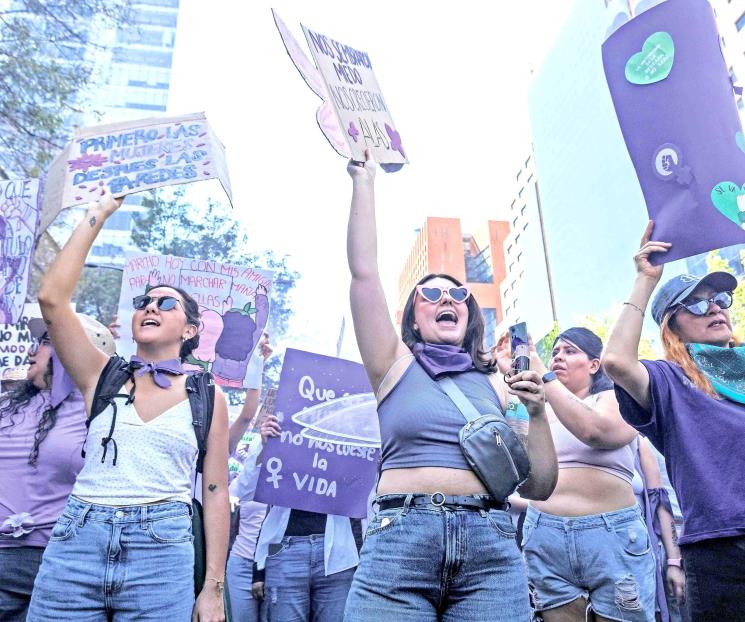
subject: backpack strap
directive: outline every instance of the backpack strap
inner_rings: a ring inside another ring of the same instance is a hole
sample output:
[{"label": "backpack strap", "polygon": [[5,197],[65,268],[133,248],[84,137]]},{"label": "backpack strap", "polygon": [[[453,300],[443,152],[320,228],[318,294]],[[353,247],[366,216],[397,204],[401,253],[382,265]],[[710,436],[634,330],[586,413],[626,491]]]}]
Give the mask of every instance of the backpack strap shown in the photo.
[{"label": "backpack strap", "polygon": [[207,443],[212,420],[215,397],[215,384],[211,372],[200,372],[187,376],[186,389],[191,408],[193,424],[199,450],[196,468],[197,473],[201,473],[203,469],[204,458],[207,451]]}]

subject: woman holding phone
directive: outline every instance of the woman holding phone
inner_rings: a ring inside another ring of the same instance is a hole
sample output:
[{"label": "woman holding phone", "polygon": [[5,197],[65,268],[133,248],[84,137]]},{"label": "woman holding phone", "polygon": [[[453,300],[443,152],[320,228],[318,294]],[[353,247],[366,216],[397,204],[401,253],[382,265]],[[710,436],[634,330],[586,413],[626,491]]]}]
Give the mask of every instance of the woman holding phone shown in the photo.
[{"label": "woman holding phone", "polygon": [[348,171],[354,182],[348,230],[348,259],[352,278],[350,295],[355,332],[365,368],[377,396],[382,442],[381,472],[377,492],[377,512],[370,522],[345,610],[345,620],[357,622],[402,619],[421,621],[474,619],[528,622],[531,616],[525,571],[504,499],[491,498],[485,486],[466,461],[458,439],[466,420],[437,380],[449,376],[475,408],[483,414],[502,412],[505,394],[515,395],[526,405],[532,421],[527,446],[532,468],[530,477],[520,488],[522,495],[543,500],[552,493],[556,475],[556,461],[545,412],[542,382],[537,372],[527,371],[510,377],[500,396],[494,388],[501,385],[494,361],[482,349],[484,324],[478,305],[468,289],[450,275],[427,275],[412,289],[404,309],[400,339],[391,321],[377,267],[373,164],[349,162]]},{"label": "woman holding phone", "polygon": [[[522,543],[535,605],[545,622],[585,622],[587,610],[594,611],[596,621],[616,620],[652,622],[655,614],[655,561],[643,519],[632,488],[635,460],[636,431],[623,421],[610,382],[600,363],[603,342],[586,328],[575,327],[562,332],[554,342],[548,370],[533,349],[531,353],[531,368],[543,378],[552,435],[558,459],[559,475],[556,487],[548,499],[531,501],[524,521]],[[496,348],[501,370],[508,370],[511,363],[504,336]]]}]

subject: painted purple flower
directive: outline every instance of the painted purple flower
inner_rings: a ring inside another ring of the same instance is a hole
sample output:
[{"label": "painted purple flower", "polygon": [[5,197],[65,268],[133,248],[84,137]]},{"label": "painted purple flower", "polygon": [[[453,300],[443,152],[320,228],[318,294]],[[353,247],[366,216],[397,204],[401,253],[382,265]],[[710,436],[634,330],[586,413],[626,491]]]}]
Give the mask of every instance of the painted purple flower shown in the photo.
[{"label": "painted purple flower", "polygon": [[23,512],[17,514],[11,515],[4,521],[0,527],[0,531],[5,535],[11,535],[16,538],[23,536],[33,531],[33,518],[31,514],[27,512]]},{"label": "painted purple flower", "polygon": [[385,126],[386,131],[391,141],[391,148],[396,151],[398,151],[405,159],[406,157],[402,144],[400,134],[386,123]]},{"label": "painted purple flower", "polygon": [[350,121],[349,126],[347,133],[351,136],[355,143],[357,142],[358,138],[360,132],[359,131],[356,127],[353,121]]}]

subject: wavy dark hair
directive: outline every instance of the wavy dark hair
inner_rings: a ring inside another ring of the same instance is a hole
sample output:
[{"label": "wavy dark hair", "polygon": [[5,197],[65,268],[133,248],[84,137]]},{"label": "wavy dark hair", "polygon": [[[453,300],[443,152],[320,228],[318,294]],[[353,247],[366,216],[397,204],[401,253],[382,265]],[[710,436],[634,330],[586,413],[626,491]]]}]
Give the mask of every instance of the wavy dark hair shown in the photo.
[{"label": "wavy dark hair", "polygon": [[146,293],[154,289],[161,288],[168,288],[173,290],[180,294],[183,300],[183,309],[185,313],[188,324],[194,325],[197,329],[196,335],[182,343],[179,355],[182,362],[186,361],[191,352],[198,347],[200,338],[199,331],[201,314],[199,310],[199,306],[195,299],[182,289],[172,285],[166,283],[146,287]]},{"label": "wavy dark hair", "polygon": [[[11,426],[15,425],[15,418],[20,412],[41,391],[29,380],[25,380],[18,383],[8,392],[0,396],[0,424],[5,418],[9,421]],[[28,464],[33,465],[37,464],[40,446],[56,423],[58,409],[60,405],[54,408],[50,407],[43,411],[34,434],[34,443],[28,458]],[[44,375],[48,385],[51,386],[52,368],[51,357]]]},{"label": "wavy dark hair", "polygon": [[[484,322],[479,305],[472,294],[467,300],[468,320],[464,337],[463,348],[470,354],[476,369],[483,373],[489,374],[495,372],[497,363],[496,359],[491,356],[488,351],[482,349],[484,336]],[[409,349],[413,349],[414,345],[419,342],[423,342],[419,331],[414,328],[414,300],[416,292],[416,287],[414,287],[408,297],[403,312],[401,324],[401,332],[402,340]],[[444,278],[459,286],[464,285],[459,280],[450,275],[438,273],[426,275],[415,284],[420,285],[434,278]]]}]

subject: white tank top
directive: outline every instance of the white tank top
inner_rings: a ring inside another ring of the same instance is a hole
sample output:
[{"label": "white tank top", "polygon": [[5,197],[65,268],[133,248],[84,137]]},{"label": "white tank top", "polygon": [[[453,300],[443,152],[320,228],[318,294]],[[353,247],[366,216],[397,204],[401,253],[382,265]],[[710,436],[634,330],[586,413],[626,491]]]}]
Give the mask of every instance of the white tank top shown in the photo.
[{"label": "white tank top", "polygon": [[113,410],[110,405],[91,422],[85,445],[86,456],[84,465],[78,476],[71,494],[84,501],[104,505],[140,505],[165,501],[181,501],[190,504],[192,485],[198,449],[189,400],[185,399],[147,423],[143,422],[132,404],[126,404],[126,398],[116,398],[117,414],[112,438],[116,443],[117,463],[113,464],[115,452],[113,442],[109,442],[103,463],[104,450],[101,440],[109,435]]}]

